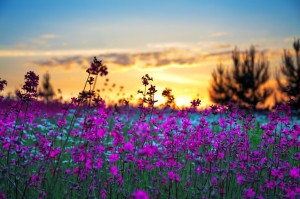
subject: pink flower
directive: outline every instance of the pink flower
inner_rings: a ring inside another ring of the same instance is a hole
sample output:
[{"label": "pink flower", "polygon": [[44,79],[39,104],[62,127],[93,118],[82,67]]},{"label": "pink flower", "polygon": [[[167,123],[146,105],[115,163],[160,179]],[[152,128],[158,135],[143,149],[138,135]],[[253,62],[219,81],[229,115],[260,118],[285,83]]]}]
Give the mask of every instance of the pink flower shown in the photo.
[{"label": "pink flower", "polygon": [[197,167],[196,170],[197,174],[200,174],[202,170],[201,167]]},{"label": "pink flower", "polygon": [[238,176],[237,179],[237,181],[240,185],[243,181],[243,176]]},{"label": "pink flower", "polygon": [[186,184],[184,185],[187,187],[189,187],[191,183],[190,180],[187,180]]},{"label": "pink flower", "polygon": [[97,169],[101,169],[103,164],[103,162],[102,158],[99,158],[97,162],[96,167]]},{"label": "pink flower", "polygon": [[263,199],[265,198],[261,195],[260,195],[256,198],[259,199]]},{"label": "pink flower", "polygon": [[119,155],[117,154],[111,154],[109,157],[109,162],[114,163],[112,162],[116,162],[119,158]]},{"label": "pink flower", "polygon": [[276,185],[276,181],[272,180],[268,181],[269,180],[264,181],[266,182],[266,187],[269,189],[273,189]]},{"label": "pink flower", "polygon": [[216,186],[218,182],[218,181],[216,177],[213,177],[211,180],[213,185]]},{"label": "pink flower", "polygon": [[253,188],[248,188],[250,189],[247,189],[245,193],[244,192],[243,197],[247,198],[251,198],[255,196],[255,192],[254,192]]},{"label": "pink flower", "polygon": [[6,197],[4,193],[0,193],[0,199],[5,199]]},{"label": "pink flower", "polygon": [[117,166],[112,166],[110,169],[110,173],[114,176],[116,176],[118,172],[118,170]]},{"label": "pink flower", "polygon": [[230,168],[235,169],[236,167],[236,163],[234,162],[230,162]]},{"label": "pink flower", "polygon": [[296,167],[292,167],[294,168],[290,169],[290,176],[295,179],[300,177],[299,176],[300,169]]},{"label": "pink flower", "polygon": [[277,177],[279,173],[279,170],[275,168],[273,170],[272,168],[271,174],[272,176]]},{"label": "pink flower", "polygon": [[107,191],[103,190],[101,192],[101,198],[106,198],[106,192]]},{"label": "pink flower", "polygon": [[92,169],[92,163],[91,159],[87,159],[86,163],[85,164],[86,169],[88,169],[88,170]]},{"label": "pink flower", "polygon": [[293,189],[288,188],[286,191],[286,197],[291,199],[295,199],[295,191],[291,190]]},{"label": "pink flower", "polygon": [[218,158],[223,159],[225,157],[225,153],[223,152],[219,152],[218,157]]},{"label": "pink flower", "polygon": [[65,173],[66,171],[66,174],[68,174],[72,171],[70,169],[66,169]]},{"label": "pink flower", "polygon": [[141,190],[136,190],[136,191],[133,195],[132,193],[132,198],[137,199],[149,199],[150,198],[145,191]]},{"label": "pink flower", "polygon": [[124,150],[127,151],[132,151],[134,148],[133,144],[129,142],[128,142],[124,144]]},{"label": "pink flower", "polygon": [[181,180],[179,173],[178,175],[177,173],[175,178],[176,182],[180,182],[180,178]]},{"label": "pink flower", "polygon": [[261,159],[260,162],[261,163],[263,164],[264,163],[267,161],[267,158],[265,157]]},{"label": "pink flower", "polygon": [[170,180],[174,180],[176,178],[176,174],[172,171],[170,171],[169,173],[168,171],[168,176]]},{"label": "pink flower", "polygon": [[55,149],[50,152],[50,158],[56,158],[56,156],[60,153],[61,149],[59,148]]}]

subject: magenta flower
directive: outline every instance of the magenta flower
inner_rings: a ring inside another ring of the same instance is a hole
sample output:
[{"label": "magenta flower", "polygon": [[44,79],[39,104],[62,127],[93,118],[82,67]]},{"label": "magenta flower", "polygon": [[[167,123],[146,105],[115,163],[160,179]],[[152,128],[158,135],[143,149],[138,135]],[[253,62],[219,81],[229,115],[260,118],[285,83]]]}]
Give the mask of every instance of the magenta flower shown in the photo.
[{"label": "magenta flower", "polygon": [[197,167],[196,169],[196,173],[199,174],[203,171],[202,170],[201,167]]},{"label": "magenta flower", "polygon": [[243,176],[238,176],[237,179],[237,181],[240,185],[243,181]]},{"label": "magenta flower", "polygon": [[272,176],[277,177],[279,173],[279,170],[275,168],[273,170],[272,168],[271,174]]},{"label": "magenta flower", "polygon": [[54,150],[50,152],[50,158],[56,158],[56,157],[61,151],[61,149],[59,148],[55,149]]},{"label": "magenta flower", "polygon": [[102,158],[99,158],[96,164],[96,168],[99,169],[101,169],[103,165],[103,161]]},{"label": "magenta flower", "polygon": [[65,170],[66,174],[68,174],[72,171],[69,169],[67,169]]},{"label": "magenta flower", "polygon": [[118,172],[118,170],[117,165],[116,167],[115,165],[110,168],[110,173],[114,176],[116,176]]},{"label": "magenta flower", "polygon": [[132,198],[137,199],[149,199],[150,198],[145,191],[141,190],[136,190],[136,191],[133,195],[132,193]]},{"label": "magenta flower", "polygon": [[295,179],[298,178],[299,178],[300,169],[296,167],[292,167],[294,168],[290,169],[290,176]]},{"label": "magenta flower", "polygon": [[214,176],[211,180],[211,181],[214,187],[215,186],[216,186],[218,182],[217,178],[215,177]]},{"label": "magenta flower", "polygon": [[247,189],[245,193],[243,195],[244,198],[253,198],[255,196],[255,192],[254,192],[253,188],[248,188],[250,189]]},{"label": "magenta flower", "polygon": [[124,144],[124,150],[126,151],[130,151],[131,152],[134,148],[133,144],[129,142],[128,142]]},{"label": "magenta flower", "polygon": [[295,199],[295,191],[291,190],[293,189],[288,188],[286,191],[286,197],[291,199]]},{"label": "magenta flower", "polygon": [[114,163],[112,162],[116,162],[119,158],[119,155],[117,154],[111,154],[109,157],[109,162]]},{"label": "magenta flower", "polygon": [[92,163],[91,159],[87,159],[86,163],[85,164],[86,169],[88,169],[88,170],[92,169]]},{"label": "magenta flower", "polygon": [[6,197],[4,193],[0,193],[0,199],[5,199]]},{"label": "magenta flower", "polygon": [[261,195],[260,195],[256,198],[259,199],[263,199],[265,198]]},{"label": "magenta flower", "polygon": [[106,192],[107,191],[103,190],[101,192],[101,198],[106,198]]},{"label": "magenta flower", "polygon": [[168,176],[170,180],[175,180],[176,176],[176,175],[173,171],[169,171],[171,172],[168,172]]}]

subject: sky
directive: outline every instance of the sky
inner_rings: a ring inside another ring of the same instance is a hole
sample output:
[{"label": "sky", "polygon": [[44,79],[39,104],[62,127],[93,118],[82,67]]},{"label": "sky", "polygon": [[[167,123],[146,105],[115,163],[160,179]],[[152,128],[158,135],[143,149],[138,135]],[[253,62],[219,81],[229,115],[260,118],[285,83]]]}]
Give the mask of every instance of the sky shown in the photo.
[{"label": "sky", "polygon": [[[132,95],[137,98],[137,90],[142,89],[141,77],[148,73],[153,79],[158,91],[157,99],[161,100],[161,93],[164,88],[171,88],[174,94],[178,105],[188,105],[193,98],[199,97],[205,106],[211,104],[208,93],[212,71],[220,63],[231,66],[231,52],[236,46],[241,50],[246,50],[253,44],[259,52],[264,52],[270,63],[270,68],[273,73],[280,65],[283,49],[291,49],[294,39],[300,37],[300,1],[296,0],[250,0],[239,1],[229,0],[225,1],[217,0],[161,0],[64,0],[0,0],[0,78],[7,80],[8,84],[4,93],[11,92],[21,87],[25,73],[31,70],[39,74],[40,78],[48,71],[51,76],[51,81],[55,90],[61,89],[65,100],[75,95],[82,90],[87,76],[85,71],[94,56],[103,61],[108,67],[109,75],[99,81],[97,87],[108,101]],[[121,92],[120,86],[125,87]]]}]

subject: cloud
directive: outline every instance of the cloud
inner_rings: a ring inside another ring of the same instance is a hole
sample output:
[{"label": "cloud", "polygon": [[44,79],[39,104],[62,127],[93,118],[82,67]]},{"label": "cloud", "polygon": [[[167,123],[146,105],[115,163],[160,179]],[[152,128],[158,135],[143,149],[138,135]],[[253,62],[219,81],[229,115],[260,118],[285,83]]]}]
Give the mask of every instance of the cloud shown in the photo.
[{"label": "cloud", "polygon": [[178,48],[183,48],[190,47],[190,44],[185,43],[181,42],[172,42],[170,43],[153,43],[147,44],[147,47],[151,49],[155,48],[160,49]]},{"label": "cloud", "polygon": [[37,38],[36,39],[32,39],[32,42],[36,44],[43,45],[47,43],[48,41],[49,40],[54,39],[59,37],[58,35],[52,34],[44,34],[42,35],[41,35]]},{"label": "cloud", "polygon": [[33,39],[32,41],[33,43],[41,45],[46,43],[46,40],[40,39]]},{"label": "cloud", "polygon": [[87,67],[89,63],[87,59],[85,57],[77,56],[72,56],[74,57],[57,58],[53,57],[46,60],[38,61],[30,63],[30,64],[40,66],[38,67],[56,68],[62,68],[66,70],[68,70],[76,68],[82,68],[85,66]]},{"label": "cloud", "polygon": [[221,37],[226,36],[229,34],[226,32],[216,32],[212,33],[208,36],[216,38],[217,37]]},{"label": "cloud", "polygon": [[222,49],[226,49],[231,48],[232,50],[232,45],[230,44],[215,44],[217,45],[212,45],[212,48],[217,50]]},{"label": "cloud", "polygon": [[168,74],[159,73],[155,75],[155,78],[160,80],[162,81],[166,81],[179,84],[189,84],[194,85],[198,83],[198,80],[193,79],[181,76],[182,75]]},{"label": "cloud", "polygon": [[44,34],[40,36],[41,38],[46,39],[53,39],[59,37],[58,35],[52,34]]},{"label": "cloud", "polygon": [[[214,65],[220,62],[225,62],[231,59],[231,54],[233,49],[231,45],[225,44],[207,43],[209,44],[197,44],[197,46],[203,46],[197,49],[195,46],[187,47],[176,47],[143,51],[135,51],[127,49],[113,49],[109,50],[101,49],[91,49],[87,50],[83,49],[75,50],[40,51],[28,51],[24,50],[14,51],[0,51],[0,57],[26,56],[39,57],[43,57],[38,60],[33,60],[30,64],[41,67],[69,69],[88,67],[94,56],[101,60],[114,71],[127,70],[134,68],[141,69],[139,70],[147,69],[178,68],[187,68],[203,66],[203,65],[208,66]],[[263,52],[268,56],[274,56],[278,55],[278,52],[268,50],[258,51]]]},{"label": "cloud", "polygon": [[102,49],[79,49],[59,50],[31,50],[26,49],[22,50],[0,50],[0,57],[59,57],[72,56],[76,56],[80,55],[83,56],[87,56],[96,55],[100,53],[103,54],[111,52],[115,52],[117,53],[122,52],[126,52],[125,50],[119,49],[104,50]]},{"label": "cloud", "polygon": [[[231,56],[231,51],[228,50],[214,53],[192,52],[187,49],[173,48],[158,51],[138,52],[119,52],[94,54],[97,58],[102,60],[106,65],[111,66],[117,69],[127,69],[134,67],[142,69],[151,68],[157,68],[170,67],[170,65],[180,67],[192,67],[199,66],[201,62],[214,61],[221,57],[226,58]],[[72,56],[57,58],[59,57],[48,58],[47,60],[37,61],[32,62],[32,64],[37,65],[41,67],[60,67],[66,69],[70,69],[74,67],[80,67],[84,64],[88,65],[88,63],[92,60],[93,56],[84,56]]]}]

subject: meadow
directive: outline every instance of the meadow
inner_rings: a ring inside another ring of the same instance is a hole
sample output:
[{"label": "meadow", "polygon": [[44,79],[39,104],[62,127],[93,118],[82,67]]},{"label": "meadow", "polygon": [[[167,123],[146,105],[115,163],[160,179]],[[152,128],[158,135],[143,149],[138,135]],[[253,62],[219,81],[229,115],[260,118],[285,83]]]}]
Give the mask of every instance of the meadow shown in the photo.
[{"label": "meadow", "polygon": [[[190,107],[177,110],[169,107],[157,108],[154,96],[158,95],[152,83],[153,79],[147,75],[142,77],[141,95],[143,100],[137,108],[126,103],[118,106],[108,106],[94,91],[97,79],[107,75],[107,68],[96,58],[87,71],[88,76],[82,92],[69,103],[51,102],[46,104],[37,100],[37,90],[39,77],[31,71],[26,74],[24,86],[17,92],[18,100],[2,99],[0,107],[0,199],[9,198],[134,198],[138,199],[159,198],[300,198],[300,126],[299,119],[287,104],[278,105],[274,110],[261,113],[240,108],[231,103],[226,106],[213,105],[205,109],[198,108],[201,103],[199,99],[192,100]],[[4,88],[6,84],[2,81],[0,88]]]}]

